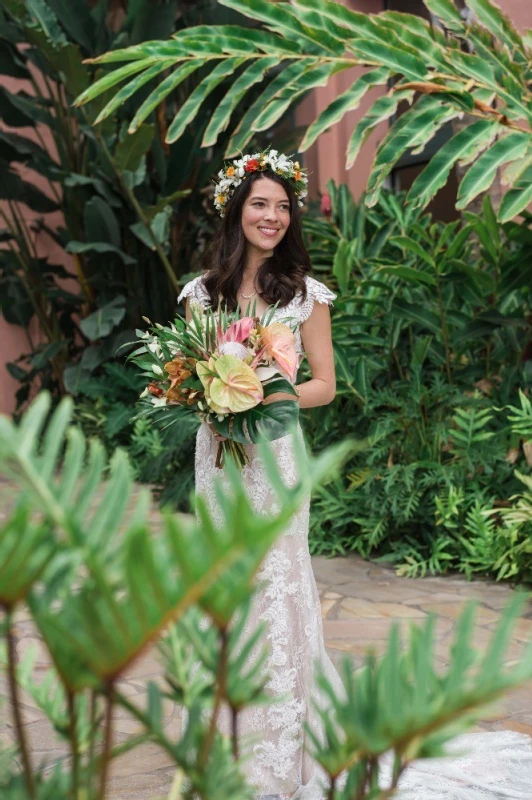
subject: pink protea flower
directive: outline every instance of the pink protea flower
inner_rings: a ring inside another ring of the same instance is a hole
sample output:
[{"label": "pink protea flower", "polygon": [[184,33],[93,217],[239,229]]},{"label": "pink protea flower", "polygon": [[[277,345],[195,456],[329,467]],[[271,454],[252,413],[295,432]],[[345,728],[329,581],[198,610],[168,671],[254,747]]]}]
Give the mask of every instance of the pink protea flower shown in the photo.
[{"label": "pink protea flower", "polygon": [[263,350],[267,357],[275,361],[278,366],[288,377],[292,381],[294,381],[297,373],[298,365],[298,359],[295,347],[295,339],[292,330],[284,323],[276,322],[266,326],[258,326]]},{"label": "pink protea flower", "polygon": [[222,334],[222,338],[219,344],[223,342],[236,342],[242,344],[247,340],[255,324],[254,317],[244,317],[232,323],[224,334]]},{"label": "pink protea flower", "polygon": [[244,361],[249,358],[251,360],[250,350],[241,343],[234,341],[221,342],[216,351],[221,355],[232,355]]}]

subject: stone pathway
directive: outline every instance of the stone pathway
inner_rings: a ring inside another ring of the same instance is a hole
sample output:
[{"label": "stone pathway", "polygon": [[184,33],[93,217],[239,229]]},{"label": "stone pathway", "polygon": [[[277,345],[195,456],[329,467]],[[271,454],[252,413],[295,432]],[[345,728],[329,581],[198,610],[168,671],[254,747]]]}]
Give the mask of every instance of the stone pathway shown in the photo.
[{"label": "stone pathway", "polygon": [[[430,611],[438,614],[436,657],[438,665],[445,666],[457,618],[467,600],[473,598],[479,602],[475,643],[481,649],[485,648],[512,593],[510,587],[482,581],[468,582],[460,577],[414,579],[398,578],[390,568],[373,565],[357,557],[330,559],[321,556],[313,559],[314,571],[321,597],[326,643],[331,658],[337,663],[346,653],[352,657],[355,667],[360,665],[365,652],[371,647],[378,653],[382,652],[392,620],[400,620],[403,625],[424,620]],[[173,771],[164,753],[155,745],[145,744],[114,762],[108,797],[114,800],[153,800],[167,795]],[[479,727],[487,730],[508,729],[532,734],[532,686],[524,686],[508,695]],[[23,695],[23,714],[35,763],[47,763],[68,756],[65,747],[56,738],[32,698]],[[120,687],[139,705],[144,707],[146,680],[160,678],[161,668],[155,652],[151,651],[134,665]],[[48,667],[47,655],[37,639],[28,613],[20,613],[17,618],[17,652],[20,657],[29,646],[37,647],[37,675]],[[511,662],[519,660],[527,643],[532,640],[532,606],[530,602],[515,629],[508,653]],[[116,740],[121,741],[140,730],[139,724],[119,709],[115,721]],[[164,725],[167,733],[176,737],[180,731],[177,710],[171,703],[166,703]],[[11,723],[3,703],[3,720],[8,720],[0,731],[0,741],[10,741]],[[6,694],[5,680],[2,680],[0,692]]]}]

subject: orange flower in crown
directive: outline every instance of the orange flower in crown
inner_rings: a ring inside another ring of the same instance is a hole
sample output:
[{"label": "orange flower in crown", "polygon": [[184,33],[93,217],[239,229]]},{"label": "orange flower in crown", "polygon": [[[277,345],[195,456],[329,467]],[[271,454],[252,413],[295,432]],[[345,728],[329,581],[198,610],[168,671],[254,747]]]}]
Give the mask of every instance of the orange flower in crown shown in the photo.
[{"label": "orange flower in crown", "polygon": [[277,150],[269,149],[261,153],[248,154],[232,161],[231,165],[226,167],[218,172],[218,180],[214,189],[214,205],[223,218],[225,211],[225,206],[235,190],[247,176],[256,172],[265,172],[269,171],[279,175],[289,181],[294,191],[299,206],[303,206],[303,199],[307,194],[308,177],[306,170],[302,168],[298,161],[293,161],[284,154],[279,154]]}]

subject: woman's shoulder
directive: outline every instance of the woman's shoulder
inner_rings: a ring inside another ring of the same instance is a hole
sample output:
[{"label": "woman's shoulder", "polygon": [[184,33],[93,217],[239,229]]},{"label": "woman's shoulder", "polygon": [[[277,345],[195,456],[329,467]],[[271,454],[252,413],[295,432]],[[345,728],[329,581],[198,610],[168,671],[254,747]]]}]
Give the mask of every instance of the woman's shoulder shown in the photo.
[{"label": "woman's shoulder", "polygon": [[322,282],[306,274],[305,279],[307,294],[306,299],[303,299],[302,294],[299,294],[299,315],[302,322],[309,318],[312,312],[315,302],[331,305],[338,295],[333,292]]},{"label": "woman's shoulder", "polygon": [[200,274],[195,277],[184,285],[178,297],[178,303],[182,301],[183,299],[188,297],[199,302],[203,305],[209,302],[209,296],[205,288],[204,282],[205,274]]},{"label": "woman's shoulder", "polygon": [[307,289],[307,294],[311,297],[314,302],[325,303],[332,305],[333,301],[336,299],[337,295],[323,283],[316,279],[308,275],[305,276],[305,281]]}]

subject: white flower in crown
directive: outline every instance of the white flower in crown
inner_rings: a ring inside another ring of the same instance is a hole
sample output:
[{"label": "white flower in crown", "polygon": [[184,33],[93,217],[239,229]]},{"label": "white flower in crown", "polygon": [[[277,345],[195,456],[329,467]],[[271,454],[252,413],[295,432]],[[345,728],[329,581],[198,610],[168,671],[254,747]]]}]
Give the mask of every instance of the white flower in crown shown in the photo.
[{"label": "white flower in crown", "polygon": [[303,206],[303,198],[307,196],[307,188],[308,178],[306,172],[300,165],[298,161],[293,161],[284,154],[279,154],[277,150],[270,149],[261,153],[245,154],[241,158],[235,159],[227,166],[218,172],[218,181],[214,187],[214,205],[223,218],[225,211],[225,206],[235,190],[247,176],[257,171],[261,172],[269,170],[288,180],[291,184],[299,206]]}]

